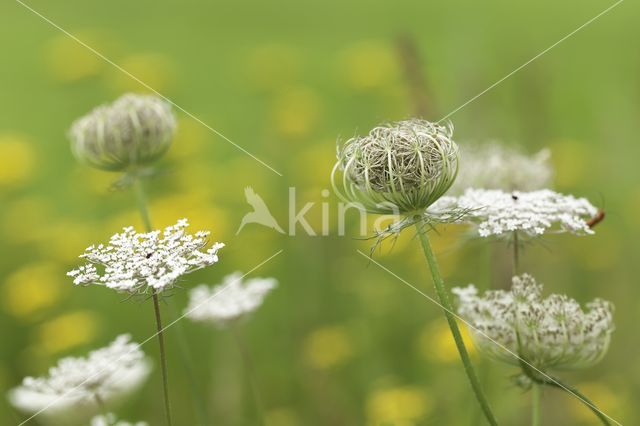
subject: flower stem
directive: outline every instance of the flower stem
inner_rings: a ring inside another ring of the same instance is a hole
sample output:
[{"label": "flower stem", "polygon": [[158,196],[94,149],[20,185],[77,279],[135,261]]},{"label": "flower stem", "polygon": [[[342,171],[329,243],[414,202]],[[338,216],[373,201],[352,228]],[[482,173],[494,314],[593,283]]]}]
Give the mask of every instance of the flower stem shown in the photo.
[{"label": "flower stem", "polygon": [[253,394],[259,425],[264,425],[264,414],[262,401],[254,376],[253,362],[249,351],[240,332],[236,327],[235,324],[231,324],[230,328],[235,340],[241,354],[244,369]]},{"label": "flower stem", "polygon": [[534,383],[532,386],[532,426],[540,426],[541,399],[541,385]]},{"label": "flower stem", "polygon": [[447,295],[443,279],[442,279],[436,259],[429,242],[429,240],[425,229],[426,223],[421,219],[416,224],[417,233],[420,239],[423,250],[432,275],[437,296],[442,307],[457,348],[466,373],[477,400],[489,424],[494,426],[498,424],[491,410],[483,392],[470,359],[455,318],[453,314],[453,309]]},{"label": "flower stem", "polygon": [[513,266],[512,264],[513,272],[513,276],[517,276],[519,269],[520,258],[519,251],[519,244],[518,231],[514,229],[513,234],[513,242],[512,240],[513,248]]},{"label": "flower stem", "polygon": [[[166,354],[164,340],[164,335],[158,296],[155,291],[152,295],[155,317],[160,354],[165,412],[167,425],[172,426],[171,415],[171,411],[169,397],[168,372],[166,360]],[[133,185],[139,210],[147,232],[152,232],[152,227],[150,218],[147,207],[146,196],[141,178],[135,177]]]},{"label": "flower stem", "polygon": [[157,335],[159,344],[163,386],[164,400],[166,418],[168,426],[172,426],[169,396],[168,373],[166,358],[166,354],[164,342],[164,336],[158,297],[155,291],[152,296],[154,307],[155,316],[157,328]]},{"label": "flower stem", "polygon": [[547,385],[563,391],[572,396],[577,398],[594,413],[605,426],[609,426],[610,423],[607,416],[589,399],[576,388],[561,381],[556,377],[551,376],[547,374],[542,375],[531,366],[522,356],[520,359],[520,365],[524,374],[534,382],[534,385]]}]

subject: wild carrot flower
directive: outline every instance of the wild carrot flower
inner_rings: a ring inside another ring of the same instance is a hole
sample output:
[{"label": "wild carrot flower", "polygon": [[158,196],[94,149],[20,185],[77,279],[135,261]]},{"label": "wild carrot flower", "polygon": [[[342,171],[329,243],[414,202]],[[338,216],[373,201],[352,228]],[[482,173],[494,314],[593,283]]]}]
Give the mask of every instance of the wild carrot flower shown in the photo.
[{"label": "wild carrot flower", "polygon": [[186,229],[189,225],[187,219],[181,219],[174,225],[167,227],[162,231],[157,230],[146,233],[137,233],[133,227],[124,228],[123,232],[113,235],[108,244],[88,247],[82,257],[87,263],[67,273],[74,278],[74,284],[79,285],[96,284],[134,295],[150,292],[157,293],[171,289],[182,276],[218,262],[218,251],[225,245],[221,243],[214,243],[208,249],[202,250],[207,246],[209,231],[199,231],[192,235],[187,233]]},{"label": "wild carrot flower", "polygon": [[338,152],[338,158],[331,175],[333,189],[341,199],[365,211],[380,214],[403,215],[400,219],[378,235],[378,242],[388,236],[400,233],[405,228],[414,224],[433,279],[434,285],[471,386],[488,422],[492,425],[498,424],[484,395],[453,315],[443,279],[427,235],[427,226],[437,222],[458,220],[455,204],[449,211],[442,205],[433,215],[428,208],[438,201],[452,185],[458,173],[458,147],[452,138],[453,128],[451,124],[445,126],[423,120],[413,119],[374,128],[365,137],[355,137],[347,141]]},{"label": "wild carrot flower", "polygon": [[[357,136],[350,139],[339,149],[337,162],[332,173],[332,181],[336,194],[345,201],[359,205],[363,209],[373,213],[390,214],[406,214],[424,210],[444,194],[455,180],[458,170],[458,147],[452,139],[453,129],[452,125],[445,126],[423,120],[413,119],[374,128],[364,137]],[[337,173],[341,172],[342,176],[338,178]]]},{"label": "wild carrot flower", "polygon": [[585,234],[593,234],[593,230],[589,227],[588,220],[594,217],[598,211],[586,198],[576,198],[570,195],[563,195],[550,190],[543,190],[528,192],[505,192],[500,190],[468,189],[459,197],[443,197],[430,209],[428,214],[436,214],[439,210],[448,211],[456,207],[467,212],[461,220],[473,223],[477,225],[478,234],[482,237],[497,236],[515,231],[519,231],[530,236],[537,236],[549,232],[569,232],[580,235]]},{"label": "wild carrot flower", "polygon": [[496,189],[507,191],[533,191],[549,187],[553,176],[553,170],[549,163],[550,153],[549,149],[544,149],[532,155],[528,155],[516,147],[506,145],[495,142],[480,144],[460,144],[460,162],[465,166],[460,169],[459,175],[449,191],[450,195],[459,195],[469,188]]},{"label": "wild carrot flower", "polygon": [[[596,299],[586,305],[586,310],[582,309],[577,301],[564,295],[553,294],[545,298],[542,297],[542,285],[537,283],[529,274],[514,276],[511,291],[497,290],[487,291],[483,296],[479,296],[478,291],[473,285],[463,288],[455,288],[451,291],[458,297],[458,313],[472,326],[470,331],[479,350],[492,358],[514,364],[519,364],[516,354],[542,371],[553,369],[576,369],[589,367],[600,361],[607,352],[614,327],[613,320],[613,304],[601,299]],[[511,352],[511,354],[496,344],[496,342]]]},{"label": "wild carrot flower", "polygon": [[224,326],[233,321],[245,317],[257,309],[263,302],[267,294],[276,287],[277,281],[272,278],[255,278],[243,281],[241,272],[236,272],[224,277],[222,284],[211,288],[204,284],[193,288],[190,292],[190,300],[184,314],[193,321],[210,323],[219,326]]},{"label": "wild carrot flower", "polygon": [[22,384],[9,392],[9,400],[17,408],[26,413],[37,413],[42,410],[40,415],[52,422],[67,425],[77,420],[86,420],[91,416],[103,411],[105,406],[112,406],[125,398],[140,387],[146,379],[151,369],[150,364],[137,343],[131,342],[130,335],[119,335],[109,346],[90,352],[87,358],[77,358],[69,357],[60,360],[57,365],[49,370],[48,376],[38,378],[28,377],[24,379]]},{"label": "wild carrot flower", "polygon": [[170,104],[157,96],[126,94],[111,104],[99,106],[85,116],[74,122],[69,133],[72,151],[78,160],[93,167],[106,170],[121,171],[148,164],[159,158],[169,149],[176,126],[176,122]]}]

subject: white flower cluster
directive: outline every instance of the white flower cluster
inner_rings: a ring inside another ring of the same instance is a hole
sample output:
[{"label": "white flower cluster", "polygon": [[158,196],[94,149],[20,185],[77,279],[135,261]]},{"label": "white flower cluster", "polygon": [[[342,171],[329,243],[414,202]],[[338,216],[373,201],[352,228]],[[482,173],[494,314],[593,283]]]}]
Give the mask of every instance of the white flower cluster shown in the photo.
[{"label": "white flower cluster", "polygon": [[147,422],[137,422],[133,423],[126,421],[117,419],[117,417],[113,413],[109,413],[104,415],[99,415],[92,418],[90,422],[90,426],[148,426]]},{"label": "white flower cluster", "polygon": [[497,290],[487,291],[482,297],[478,295],[478,290],[472,285],[465,288],[453,288],[453,293],[459,298],[458,313],[471,325],[470,330],[476,344],[480,351],[494,358],[517,365],[518,359],[495,343],[496,342],[524,359],[542,371],[549,369],[573,369],[590,367],[602,359],[608,350],[611,335],[614,329],[612,304],[601,299],[596,299],[586,305],[587,310],[583,311],[578,302],[564,295],[553,294],[542,299],[542,285],[536,283],[529,274],[514,277],[511,291]]},{"label": "white flower cluster", "polygon": [[516,147],[503,145],[495,142],[480,144],[460,144],[460,162],[462,166],[456,179],[449,192],[453,195],[459,195],[469,188],[498,189],[509,191],[531,191],[549,187],[553,174],[552,168],[549,163],[550,153],[549,149],[544,149],[533,155],[527,155]]},{"label": "white flower cluster", "polygon": [[74,278],[74,284],[79,285],[99,284],[123,292],[131,294],[145,293],[150,290],[157,293],[172,288],[177,280],[184,275],[218,262],[217,252],[225,245],[221,243],[215,243],[205,251],[200,251],[207,245],[209,232],[200,231],[193,235],[186,233],[186,229],[189,225],[187,219],[182,219],[172,226],[165,228],[163,232],[158,230],[147,233],[137,233],[133,227],[124,228],[123,232],[112,236],[108,245],[89,246],[81,257],[87,260],[86,264],[71,271],[67,274]]},{"label": "white flower cluster", "polygon": [[190,292],[190,300],[184,314],[190,319],[197,322],[205,322],[220,326],[224,326],[232,321],[243,317],[254,311],[262,304],[265,297],[278,284],[274,278],[255,278],[242,282],[242,273],[236,272],[225,277],[222,284],[211,288],[204,284],[194,288]]},{"label": "white flower cluster", "polygon": [[537,236],[549,231],[556,232],[569,232],[580,235],[594,233],[587,222],[599,212],[586,198],[576,198],[570,195],[565,195],[549,190],[541,190],[529,192],[505,192],[500,190],[468,189],[459,197],[443,197],[427,211],[427,215],[436,215],[441,212],[457,209],[467,212],[460,218],[460,222],[470,222],[477,225],[479,236],[486,237],[519,231],[531,236]]},{"label": "white flower cluster", "polygon": [[36,413],[43,409],[41,415],[53,422],[62,421],[62,424],[73,424],[75,420],[85,420],[103,410],[103,406],[113,406],[139,388],[146,379],[151,369],[150,363],[136,342],[131,342],[130,335],[119,335],[109,346],[90,352],[87,358],[78,358],[70,357],[61,359],[56,366],[51,368],[47,377],[34,378],[28,377],[24,379],[22,385],[10,391],[9,396],[10,402],[17,408],[27,413]]}]

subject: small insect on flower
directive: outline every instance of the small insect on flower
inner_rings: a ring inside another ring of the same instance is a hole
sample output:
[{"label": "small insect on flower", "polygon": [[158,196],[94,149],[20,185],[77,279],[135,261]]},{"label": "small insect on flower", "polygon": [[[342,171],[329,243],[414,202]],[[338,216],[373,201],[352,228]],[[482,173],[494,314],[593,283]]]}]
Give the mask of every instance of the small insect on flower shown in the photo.
[{"label": "small insect on flower", "polygon": [[147,233],[137,233],[133,227],[124,228],[123,232],[112,236],[107,245],[89,246],[81,257],[88,262],[66,274],[73,277],[75,285],[88,285],[93,284],[102,285],[117,291],[134,295],[152,292],[159,293],[173,288],[175,284],[182,276],[211,265],[218,263],[218,251],[225,245],[221,243],[213,243],[208,249],[202,250],[207,246],[209,232],[199,231],[192,235],[187,233],[186,229],[189,225],[187,219],[182,219],[172,226],[167,227],[162,232],[158,230]]},{"label": "small insect on flower", "polygon": [[514,276],[511,291],[497,290],[488,291],[482,296],[478,296],[478,291],[472,284],[465,288],[455,288],[451,291],[458,297],[458,313],[471,325],[470,330],[479,351],[491,357],[510,364],[519,365],[519,360],[512,354],[516,354],[541,371],[554,370],[564,370],[586,368],[598,363],[606,354],[614,328],[613,319],[613,304],[601,299],[596,299],[586,305],[587,310],[583,310],[576,301],[564,295],[553,294],[545,298],[542,297],[542,285],[538,284],[530,275]]},{"label": "small insect on flower", "polygon": [[85,116],[74,122],[69,132],[73,154],[79,161],[100,169],[112,171],[121,171],[147,165],[162,157],[169,148],[176,128],[176,120],[171,109],[171,105],[160,97],[147,95],[126,94],[111,104],[99,106]]},{"label": "small insect on flower", "polygon": [[388,214],[408,214],[421,213],[445,193],[453,183],[458,173],[458,148],[452,138],[454,127],[450,124],[445,126],[423,120],[413,119],[373,128],[366,137],[357,136],[350,139],[339,149],[336,163],[332,172],[332,182],[334,190],[341,199],[371,213]]},{"label": "small insect on flower", "polygon": [[60,360],[57,365],[49,370],[48,376],[39,378],[26,377],[22,384],[9,392],[9,400],[15,407],[24,412],[32,414],[36,413],[49,423],[63,425],[86,423],[89,418],[101,412],[107,407],[111,408],[125,399],[142,385],[150,373],[151,365],[137,343],[131,341],[130,335],[119,335],[109,346],[90,352],[87,358],[65,358]]},{"label": "small insect on flower", "polygon": [[254,278],[243,282],[241,272],[236,272],[225,277],[222,284],[211,288],[204,284],[193,288],[190,292],[190,300],[184,314],[190,319],[196,322],[204,322],[223,327],[234,321],[244,318],[257,309],[263,302],[267,294],[277,286],[277,281],[273,278]]},{"label": "small insect on flower", "polygon": [[519,231],[531,237],[538,236],[548,232],[568,232],[579,235],[594,234],[589,221],[598,214],[598,209],[585,199],[557,193],[550,190],[543,190],[528,192],[506,192],[499,190],[468,189],[459,197],[446,196],[440,199],[429,209],[428,214],[435,214],[441,210],[449,210],[455,207],[467,211],[460,221],[477,225],[477,232],[482,237],[508,235],[514,231]]}]

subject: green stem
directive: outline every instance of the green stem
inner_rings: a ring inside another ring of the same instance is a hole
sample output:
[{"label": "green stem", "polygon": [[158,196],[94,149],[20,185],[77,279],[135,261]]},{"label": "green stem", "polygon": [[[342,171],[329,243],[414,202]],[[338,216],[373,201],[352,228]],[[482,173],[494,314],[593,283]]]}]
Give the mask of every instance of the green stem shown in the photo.
[{"label": "green stem", "polygon": [[[192,392],[192,396],[199,425],[204,426],[208,424],[207,418],[208,418],[204,394],[198,387],[197,379],[192,367],[194,365],[191,353],[188,346],[185,332],[181,322],[177,321],[173,326],[178,343],[180,359]],[[173,317],[178,317],[179,314],[173,299],[168,299],[167,303],[170,313]]]},{"label": "green stem", "polygon": [[546,385],[563,391],[574,397],[576,397],[596,415],[603,425],[610,426],[610,423],[606,415],[589,399],[575,387],[564,383],[557,378],[546,374],[542,375],[531,367],[524,359],[520,358],[520,365],[524,374],[532,380],[536,385]]},{"label": "green stem", "polygon": [[541,385],[534,383],[532,386],[532,426],[540,426],[541,399]]},{"label": "green stem", "polygon": [[520,256],[519,255],[519,244],[518,231],[514,229],[513,234],[513,274],[515,277],[518,273],[519,269]]},{"label": "green stem", "polygon": [[164,337],[158,297],[155,291],[152,296],[154,307],[155,316],[157,328],[157,335],[159,344],[163,386],[164,399],[165,411],[167,423],[170,426],[172,425],[170,404],[169,397],[168,372],[166,360],[166,354],[164,342]]},{"label": "green stem", "polygon": [[230,328],[240,352],[245,373],[249,382],[253,395],[259,424],[264,426],[264,414],[262,401],[254,376],[253,362],[249,351],[239,331],[234,324],[231,324]]},{"label": "green stem", "polygon": [[[164,402],[167,425],[172,426],[170,402],[169,397],[168,370],[166,360],[166,353],[164,339],[164,335],[158,296],[155,290],[152,295],[155,317],[160,354],[163,389]],[[142,182],[140,177],[135,177],[133,185],[136,196],[138,207],[147,232],[153,231],[149,214],[147,207],[146,196]]]},{"label": "green stem", "polygon": [[442,279],[436,259],[429,242],[425,229],[426,223],[421,219],[416,223],[417,233],[420,239],[423,250],[432,275],[436,293],[442,307],[457,348],[466,373],[476,398],[481,407],[486,418],[490,425],[494,426],[498,424],[491,410],[483,392],[470,359],[455,318],[453,314],[453,309],[447,295],[443,279]]}]

